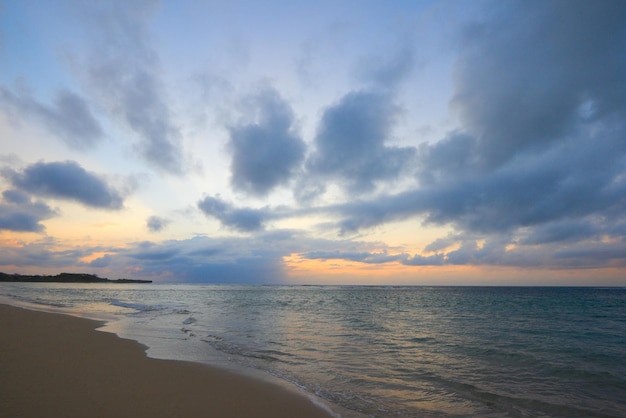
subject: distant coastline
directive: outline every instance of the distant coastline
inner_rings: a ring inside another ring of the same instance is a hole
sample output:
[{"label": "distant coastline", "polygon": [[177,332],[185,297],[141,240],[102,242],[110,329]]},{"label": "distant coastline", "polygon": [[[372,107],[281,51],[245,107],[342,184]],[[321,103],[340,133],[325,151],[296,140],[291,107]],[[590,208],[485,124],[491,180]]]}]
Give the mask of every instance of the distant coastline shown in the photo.
[{"label": "distant coastline", "polygon": [[8,274],[0,272],[0,282],[22,282],[45,283],[126,283],[152,283],[152,280],[120,279],[113,280],[105,278],[101,278],[93,274],[77,273],[61,273],[56,276]]}]

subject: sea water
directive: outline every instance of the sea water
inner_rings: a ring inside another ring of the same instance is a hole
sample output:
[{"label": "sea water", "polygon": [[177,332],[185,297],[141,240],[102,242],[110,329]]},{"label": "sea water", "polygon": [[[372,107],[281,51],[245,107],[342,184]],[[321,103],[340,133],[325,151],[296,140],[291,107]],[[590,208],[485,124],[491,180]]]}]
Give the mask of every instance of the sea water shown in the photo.
[{"label": "sea water", "polygon": [[484,287],[405,287],[161,285],[2,283],[0,289],[1,300],[17,305],[64,312],[107,321],[105,329],[145,344],[153,357],[189,360],[223,366],[243,367],[274,375],[343,409],[342,416],[403,417],[444,417],[467,416],[496,417],[626,417],[626,289],[604,288]]}]

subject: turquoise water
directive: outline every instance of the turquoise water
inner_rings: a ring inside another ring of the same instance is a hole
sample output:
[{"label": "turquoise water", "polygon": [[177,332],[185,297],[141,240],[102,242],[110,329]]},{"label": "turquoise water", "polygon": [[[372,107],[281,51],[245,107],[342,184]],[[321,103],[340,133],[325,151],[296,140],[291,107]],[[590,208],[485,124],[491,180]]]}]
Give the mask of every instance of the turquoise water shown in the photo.
[{"label": "turquoise water", "polygon": [[428,287],[255,286],[0,284],[0,296],[14,304],[62,311],[109,321],[107,329],[150,346],[150,356],[249,367],[277,376],[350,411],[374,417],[444,417],[455,416],[522,417],[626,417],[626,289],[587,288]]}]

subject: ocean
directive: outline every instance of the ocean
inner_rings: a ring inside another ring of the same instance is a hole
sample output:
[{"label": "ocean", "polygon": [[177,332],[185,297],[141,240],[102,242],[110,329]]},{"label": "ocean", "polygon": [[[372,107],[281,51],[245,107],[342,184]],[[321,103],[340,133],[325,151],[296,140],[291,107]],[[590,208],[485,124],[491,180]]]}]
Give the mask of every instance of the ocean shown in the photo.
[{"label": "ocean", "polygon": [[435,287],[164,285],[0,283],[0,302],[49,311],[58,311],[107,322],[103,329],[145,344],[151,357],[196,361],[218,366],[250,370],[278,378],[324,400],[344,417],[626,417],[626,288],[497,287]]}]

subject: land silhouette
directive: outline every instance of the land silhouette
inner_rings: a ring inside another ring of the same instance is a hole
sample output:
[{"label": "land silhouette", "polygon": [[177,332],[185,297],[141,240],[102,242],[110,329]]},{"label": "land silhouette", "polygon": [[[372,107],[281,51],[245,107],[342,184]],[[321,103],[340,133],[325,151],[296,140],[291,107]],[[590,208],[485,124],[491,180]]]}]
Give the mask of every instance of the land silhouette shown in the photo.
[{"label": "land silhouette", "polygon": [[83,273],[62,273],[53,276],[49,275],[31,275],[9,274],[0,272],[0,282],[24,282],[47,283],[150,283],[153,281],[149,280],[125,279],[126,278],[112,280],[105,278],[101,278],[96,275]]}]

